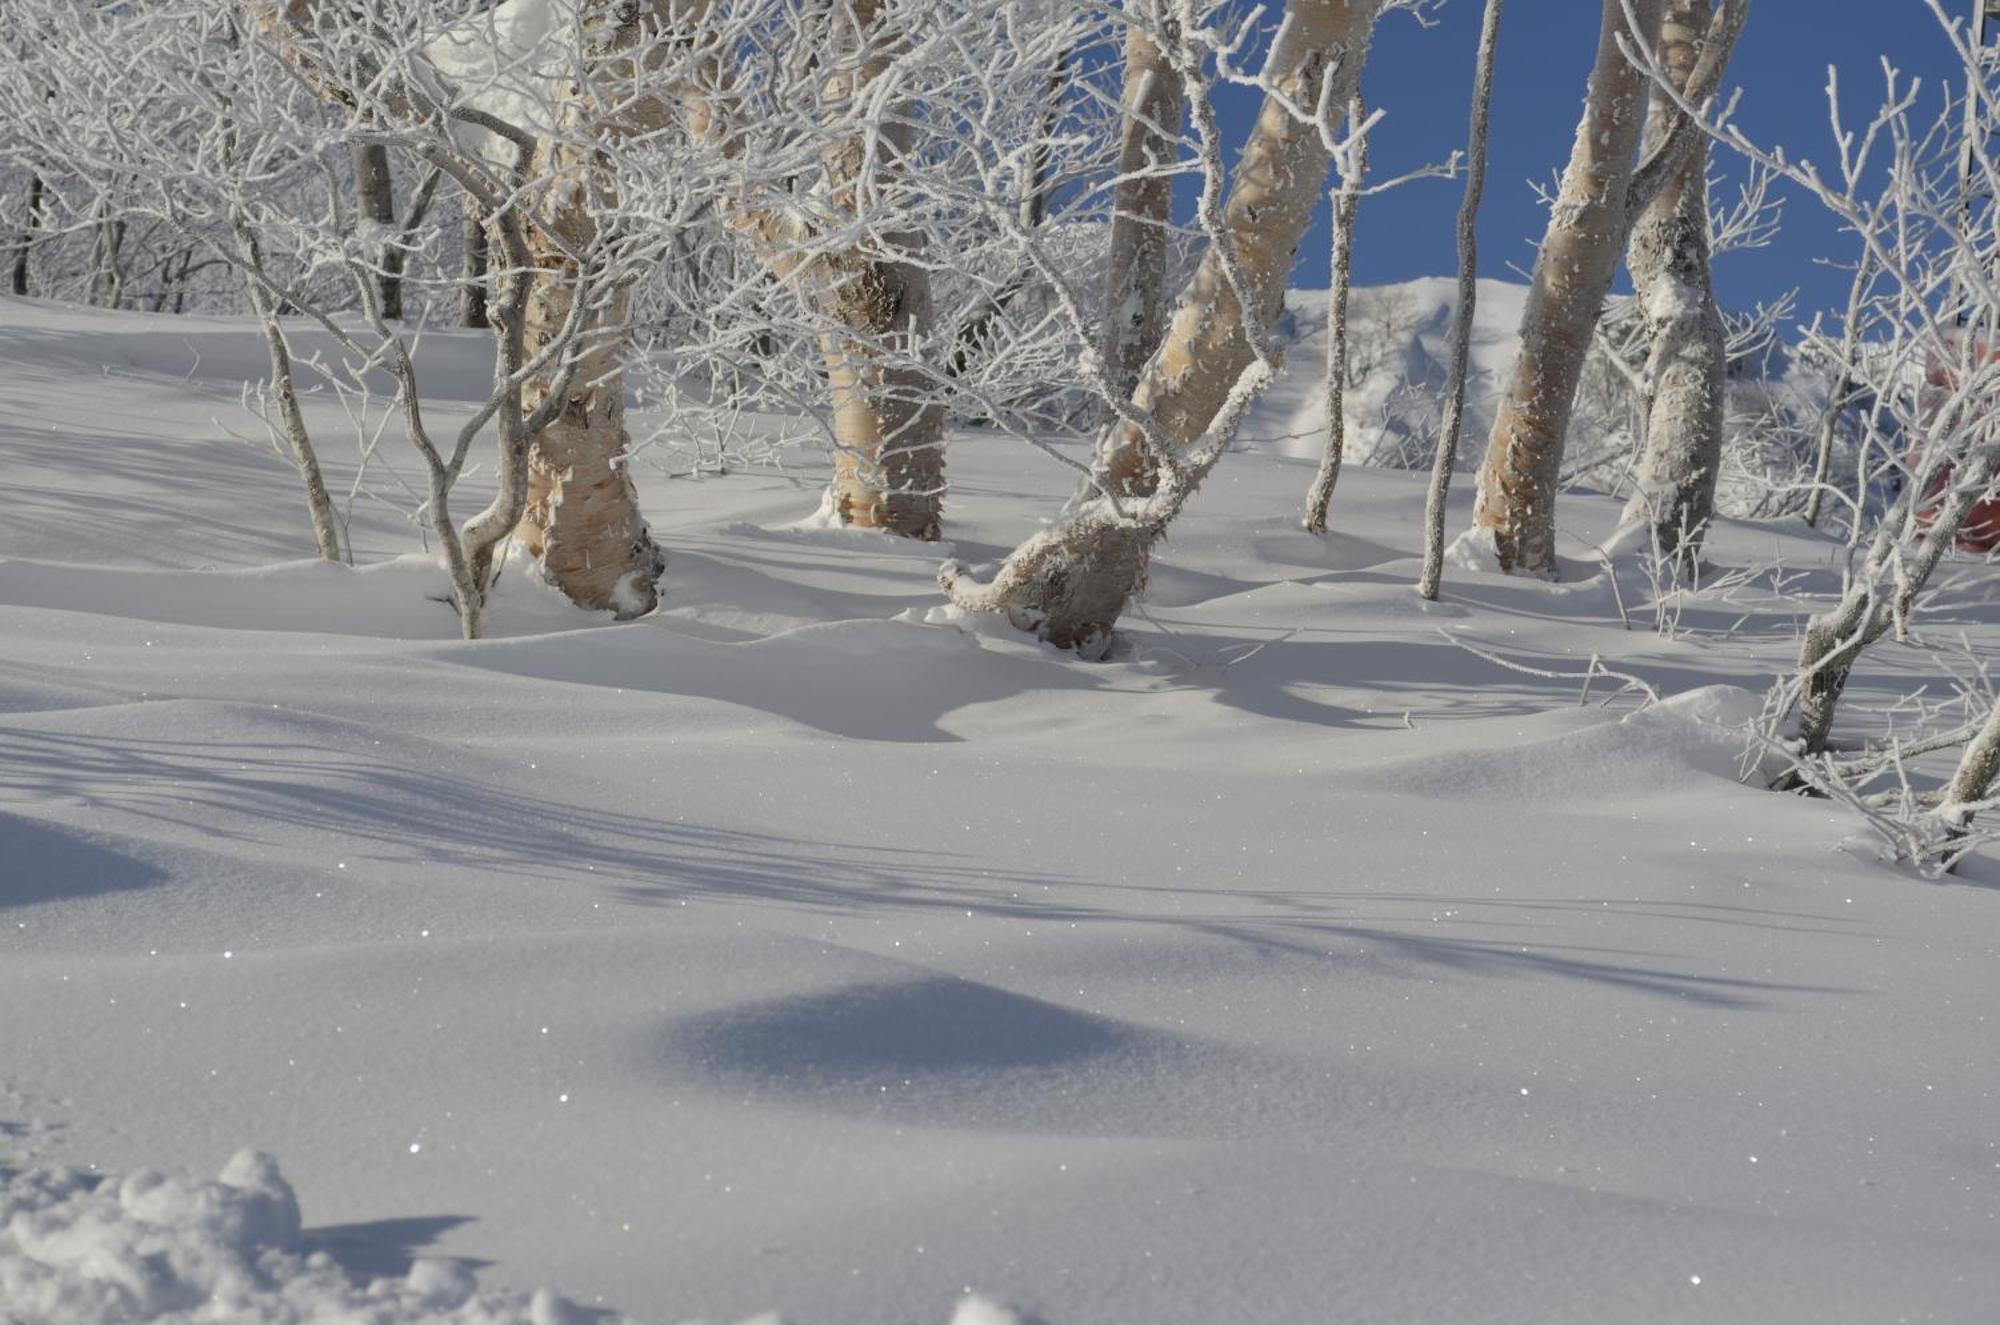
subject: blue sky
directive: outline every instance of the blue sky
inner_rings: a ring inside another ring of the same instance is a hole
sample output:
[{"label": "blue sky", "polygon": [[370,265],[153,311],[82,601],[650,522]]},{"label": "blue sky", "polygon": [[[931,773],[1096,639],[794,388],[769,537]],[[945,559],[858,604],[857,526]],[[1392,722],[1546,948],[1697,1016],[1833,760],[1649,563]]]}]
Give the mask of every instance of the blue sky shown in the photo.
[{"label": "blue sky", "polygon": [[[1825,91],[1829,64],[1840,68],[1842,99],[1852,118],[1875,109],[1882,85],[1879,62],[1886,54],[1904,73],[1924,75],[1929,106],[1937,106],[1938,78],[1951,67],[1948,48],[1924,0],[1755,0],[1728,81],[1744,90],[1738,120],[1759,141],[1785,143],[1794,154],[1825,162],[1833,157]],[[1506,276],[1508,262],[1528,268],[1545,219],[1528,180],[1553,180],[1567,156],[1598,34],[1600,6],[1588,0],[1510,0],[1504,19],[1496,75],[1492,158],[1480,229],[1481,275]],[[1365,78],[1367,96],[1388,114],[1374,138],[1375,168],[1385,176],[1443,157],[1463,141],[1482,0],[1447,0],[1429,29],[1398,13],[1383,21]],[[1801,315],[1844,300],[1847,279],[1813,260],[1830,256],[1846,261],[1853,244],[1810,198],[1792,197],[1786,205],[1784,229],[1769,249],[1730,255],[1716,264],[1718,295],[1727,307],[1743,307],[1799,286]],[[1455,271],[1454,224],[1462,183],[1427,179],[1364,201],[1354,256],[1357,282],[1374,283]],[[1329,270],[1325,207],[1302,246],[1296,285],[1325,287]],[[1235,95],[1222,108],[1231,141],[1240,141],[1253,109],[1251,98]],[[1714,164],[1725,175],[1741,172],[1724,152]],[[1970,0],[1946,0],[1954,13]]]}]

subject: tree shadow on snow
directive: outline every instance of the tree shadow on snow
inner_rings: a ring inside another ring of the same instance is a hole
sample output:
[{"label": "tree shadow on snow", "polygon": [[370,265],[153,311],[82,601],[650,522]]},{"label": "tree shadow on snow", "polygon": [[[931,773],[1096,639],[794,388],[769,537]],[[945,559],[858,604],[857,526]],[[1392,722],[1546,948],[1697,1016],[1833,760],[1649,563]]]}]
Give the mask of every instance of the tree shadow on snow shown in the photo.
[{"label": "tree shadow on snow", "polygon": [[[992,869],[952,852],[707,827],[517,793],[435,767],[418,768],[312,743],[310,729],[287,741],[165,739],[17,730],[0,734],[0,792],[21,791],[88,802],[102,815],[124,814],[213,842],[297,849],[305,834],[322,833],[350,864],[452,866],[493,875],[575,881],[610,888],[634,903],[666,905],[688,900],[771,902],[848,912],[873,906],[970,908],[1042,917],[1086,914],[1069,907],[1022,901],[1021,892],[1072,885],[1070,877],[1020,869]],[[0,816],[0,906],[162,882],[166,874],[77,838]]]},{"label": "tree shadow on snow", "polygon": [[[360,1281],[405,1276],[415,1262],[446,1233],[476,1221],[469,1215],[443,1215],[393,1218],[346,1224],[320,1226],[306,1229],[302,1238],[307,1249],[327,1252],[350,1276]],[[490,1264],[489,1260],[453,1255],[454,1260],[474,1270]]]},{"label": "tree shadow on snow", "polygon": [[0,909],[147,888],[166,880],[165,871],[71,831],[0,811]]}]

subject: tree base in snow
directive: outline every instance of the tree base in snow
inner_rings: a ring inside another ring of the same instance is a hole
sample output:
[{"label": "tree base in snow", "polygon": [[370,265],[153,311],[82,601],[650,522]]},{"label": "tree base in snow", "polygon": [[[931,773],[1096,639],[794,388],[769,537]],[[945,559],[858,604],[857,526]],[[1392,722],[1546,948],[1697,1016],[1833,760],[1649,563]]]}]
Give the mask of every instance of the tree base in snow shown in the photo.
[{"label": "tree base in snow", "polygon": [[1104,508],[1093,508],[1033,536],[1008,556],[990,583],[972,582],[960,562],[948,561],[939,571],[939,582],[950,601],[966,610],[1005,614],[1016,628],[1093,661],[1103,658],[1111,646],[1115,625],[1132,595],[1144,586],[1152,545],[1159,532],[1156,526],[1124,520]]}]

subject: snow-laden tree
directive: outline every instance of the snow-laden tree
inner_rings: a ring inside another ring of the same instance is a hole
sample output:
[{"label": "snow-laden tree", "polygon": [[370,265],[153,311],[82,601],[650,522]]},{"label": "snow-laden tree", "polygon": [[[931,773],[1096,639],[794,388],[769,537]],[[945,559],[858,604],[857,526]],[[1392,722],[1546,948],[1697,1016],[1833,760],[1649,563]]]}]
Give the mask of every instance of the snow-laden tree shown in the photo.
[{"label": "snow-laden tree", "polygon": [[1451,333],[1449,373],[1424,512],[1423,557],[1417,590],[1424,599],[1436,600],[1441,584],[1445,547],[1446,502],[1451,478],[1457,466],[1468,380],[1472,329],[1476,311],[1478,262],[1477,223],[1485,185],[1494,72],[1504,0],[1486,0],[1475,67],[1467,141],[1468,174],[1456,226],[1458,269]]},{"label": "snow-laden tree", "polygon": [[1166,53],[1178,39],[1171,5],[1164,0],[1128,0],[1124,7],[1123,79],[1117,177],[1112,200],[1102,355],[1113,391],[1128,399],[1163,335],[1166,309],[1173,175],[1177,163],[1184,108],[1183,81]]},{"label": "snow-laden tree", "polygon": [[1354,96],[1383,0],[1292,0],[1257,79],[1266,97],[1224,198],[1225,176],[1205,57],[1223,41],[1196,23],[1192,4],[1183,0],[1169,58],[1184,81],[1201,151],[1203,186],[1199,215],[1210,246],[1180,298],[1169,329],[1129,404],[1111,397],[1119,418],[1092,482],[1095,491],[1062,521],[1014,549],[990,583],[974,583],[955,562],[942,567],[939,581],[955,604],[971,610],[1005,613],[1016,626],[1062,647],[1101,651],[1131,594],[1142,586],[1153,546],[1217,460],[1254,399],[1277,370],[1270,334],[1296,252],[1336,145],[1336,130]]},{"label": "snow-laden tree", "polygon": [[[1651,395],[1635,490],[1626,505],[1625,520],[1647,523],[1656,553],[1689,570],[1695,565],[1713,511],[1722,458],[1727,362],[1726,332],[1711,277],[1706,136],[1691,148],[1670,181],[1640,212],[1627,244],[1627,260],[1650,341],[1646,372]],[[1672,92],[1687,94],[1711,17],[1710,0],[1667,0],[1660,36],[1660,63],[1673,85],[1652,90],[1646,144],[1657,148],[1680,116]]]},{"label": "snow-laden tree", "polygon": [[[1676,180],[1699,139],[1683,114],[1662,117],[1655,141],[1644,161],[1637,161],[1652,83],[1631,56],[1656,50],[1666,0],[1603,0],[1600,35],[1584,108],[1534,267],[1522,320],[1520,346],[1503,388],[1479,476],[1474,532],[1505,570],[1550,576],[1556,569],[1554,505],[1576,392],[1597,323],[1628,236],[1637,218]],[[1746,0],[1736,0],[1716,12],[1696,66],[1684,81],[1684,97],[1698,105],[1713,93],[1743,21]]]}]

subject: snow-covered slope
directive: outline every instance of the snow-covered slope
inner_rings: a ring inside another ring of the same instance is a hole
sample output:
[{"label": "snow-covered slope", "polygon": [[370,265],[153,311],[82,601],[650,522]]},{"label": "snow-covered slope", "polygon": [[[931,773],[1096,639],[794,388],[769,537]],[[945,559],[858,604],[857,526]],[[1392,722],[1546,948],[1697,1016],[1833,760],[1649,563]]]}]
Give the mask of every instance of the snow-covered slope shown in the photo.
[{"label": "snow-covered slope", "polygon": [[[1432,461],[1437,414],[1449,374],[1451,323],[1457,284],[1452,278],[1427,278],[1391,285],[1356,288],[1350,299],[1349,387],[1344,397],[1344,460],[1428,470]],[[1261,446],[1291,458],[1317,460],[1324,447],[1328,415],[1325,386],[1328,298],[1324,290],[1293,290],[1286,297],[1287,371],[1258,403],[1243,432],[1242,445],[1253,450]],[[1524,285],[1498,280],[1479,280],[1469,357],[1467,403],[1459,460],[1462,467],[1476,466],[1481,455],[1497,386],[1512,360],[1527,292]]]},{"label": "snow-covered slope", "polygon": [[[977,432],[954,438],[949,549],[794,528],[815,493],[780,475],[644,485],[670,565],[660,614],[614,627],[511,575],[484,643],[458,643],[439,573],[416,557],[351,570],[314,564],[286,465],[224,434],[257,353],[248,329],[0,304],[0,1164],[216,1172],[244,1146],[275,1153],[302,1198],[305,1228],[276,1251],[407,1284],[420,1259],[463,1258],[498,1295],[542,1285],[643,1322],[738,1319],[769,1309],[818,1325],[937,1321],[969,1287],[1021,1303],[1055,1325],[1213,1325],[1220,1322],[1989,1322],[2000,1299],[2000,870],[1975,859],[1963,881],[1933,887],[1880,867],[1837,812],[1738,785],[1731,725],[1791,649],[1801,603],[1758,581],[1685,609],[1681,639],[1653,633],[1641,583],[1613,587],[1581,560],[1560,586],[1458,573],[1434,608],[1411,595],[1419,478],[1360,466],[1345,474],[1325,541],[1296,528],[1310,463],[1264,443],[1225,460],[1171,539],[1120,659],[1088,665],[941,609],[931,577],[941,555],[992,559],[1056,509],[1071,477],[1041,455]],[[1725,525],[1715,543],[1723,567],[1784,562],[1791,594],[1831,584],[1835,549],[1785,528]],[[1475,657],[1450,637],[1560,672],[1600,655],[1678,698],[1643,713]],[[416,550],[414,531],[363,500],[356,542],[369,563]],[[1990,591],[1960,594],[1951,624],[1986,649],[1998,641]],[[1275,435],[1319,371],[1305,351],[1257,424]],[[1586,498],[1561,507],[1579,559],[1616,513]],[[1886,649],[1859,680],[1865,700],[1911,664]],[[476,371],[484,348],[441,336],[425,352]],[[321,408],[330,461],[352,450]]]}]

